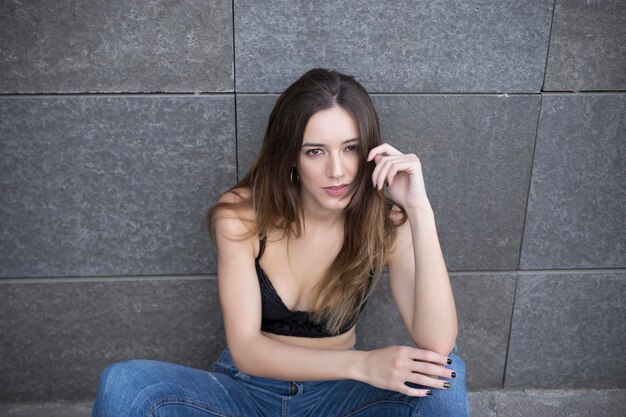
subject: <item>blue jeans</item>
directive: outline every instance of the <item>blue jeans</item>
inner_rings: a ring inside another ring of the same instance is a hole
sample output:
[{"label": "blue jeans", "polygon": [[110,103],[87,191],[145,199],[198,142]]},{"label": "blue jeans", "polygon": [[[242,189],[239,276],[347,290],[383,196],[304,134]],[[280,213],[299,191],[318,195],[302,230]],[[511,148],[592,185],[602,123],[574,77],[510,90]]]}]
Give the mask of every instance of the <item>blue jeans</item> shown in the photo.
[{"label": "blue jeans", "polygon": [[140,359],[114,363],[106,367],[101,375],[92,417],[208,417],[212,416],[231,417],[240,416],[293,417],[375,417],[398,416],[442,417],[447,416],[462,417],[469,416],[465,380],[465,367],[455,348],[449,356],[453,362],[448,367],[456,371],[457,377],[451,380],[451,389],[432,389],[434,395],[427,397],[410,397],[398,392],[378,388],[362,382],[348,379],[321,381],[286,381],[248,375],[238,370],[233,362],[230,352],[226,347],[212,366],[212,372],[160,361]]}]

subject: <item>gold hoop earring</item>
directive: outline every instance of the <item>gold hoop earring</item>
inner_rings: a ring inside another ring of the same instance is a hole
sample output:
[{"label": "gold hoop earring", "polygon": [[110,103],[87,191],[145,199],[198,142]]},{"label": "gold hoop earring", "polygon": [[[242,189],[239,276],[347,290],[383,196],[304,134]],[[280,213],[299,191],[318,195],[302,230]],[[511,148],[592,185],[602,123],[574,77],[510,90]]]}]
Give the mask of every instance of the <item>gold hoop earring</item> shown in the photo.
[{"label": "gold hoop earring", "polygon": [[290,181],[293,185],[295,183],[295,179],[293,178],[297,175],[294,175],[295,169],[295,167],[292,167],[290,171]]}]

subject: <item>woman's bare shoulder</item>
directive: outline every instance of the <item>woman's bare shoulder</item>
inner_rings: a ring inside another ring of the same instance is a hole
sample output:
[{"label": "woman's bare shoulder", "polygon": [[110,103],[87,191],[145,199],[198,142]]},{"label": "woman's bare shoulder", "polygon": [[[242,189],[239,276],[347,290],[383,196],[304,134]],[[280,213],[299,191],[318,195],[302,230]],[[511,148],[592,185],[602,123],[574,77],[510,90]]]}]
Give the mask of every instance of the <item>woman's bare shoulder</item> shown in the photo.
[{"label": "woman's bare shoulder", "polygon": [[219,198],[217,207],[216,207],[214,216],[216,229],[223,234],[233,238],[237,236],[241,237],[252,233],[256,228],[256,220],[255,213],[252,201],[252,194],[249,188],[238,188],[225,193]]},{"label": "woman's bare shoulder", "polygon": [[249,202],[252,203],[252,198],[251,200],[252,195],[251,190],[247,187],[240,187],[228,191],[221,195],[217,203],[245,203]]}]

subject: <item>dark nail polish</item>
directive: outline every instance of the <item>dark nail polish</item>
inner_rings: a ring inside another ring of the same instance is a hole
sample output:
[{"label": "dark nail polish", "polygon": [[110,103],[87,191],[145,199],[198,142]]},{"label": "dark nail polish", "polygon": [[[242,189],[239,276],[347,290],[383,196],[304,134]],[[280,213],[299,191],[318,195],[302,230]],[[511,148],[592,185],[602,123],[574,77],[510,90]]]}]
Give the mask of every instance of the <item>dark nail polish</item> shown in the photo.
[{"label": "dark nail polish", "polygon": [[456,372],[452,371],[451,374],[451,378],[456,378]]},{"label": "dark nail polish", "polygon": [[434,393],[430,390],[428,390],[426,393],[427,396],[430,396]]},{"label": "dark nail polish", "polygon": [[449,382],[445,382],[443,385],[443,387],[447,389],[451,387],[451,384]]},{"label": "dark nail polish", "polygon": [[447,364],[449,365],[452,364],[452,360],[448,358],[447,360]]}]

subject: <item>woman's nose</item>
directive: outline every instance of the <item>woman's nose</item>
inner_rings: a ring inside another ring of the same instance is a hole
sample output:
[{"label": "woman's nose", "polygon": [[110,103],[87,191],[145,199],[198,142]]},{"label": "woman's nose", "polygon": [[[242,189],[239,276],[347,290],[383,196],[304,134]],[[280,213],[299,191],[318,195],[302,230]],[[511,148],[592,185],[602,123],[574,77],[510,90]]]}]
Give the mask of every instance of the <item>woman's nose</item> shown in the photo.
[{"label": "woman's nose", "polygon": [[328,176],[332,178],[339,178],[343,176],[344,170],[343,161],[341,155],[335,154],[331,154],[329,161],[328,172]]}]

